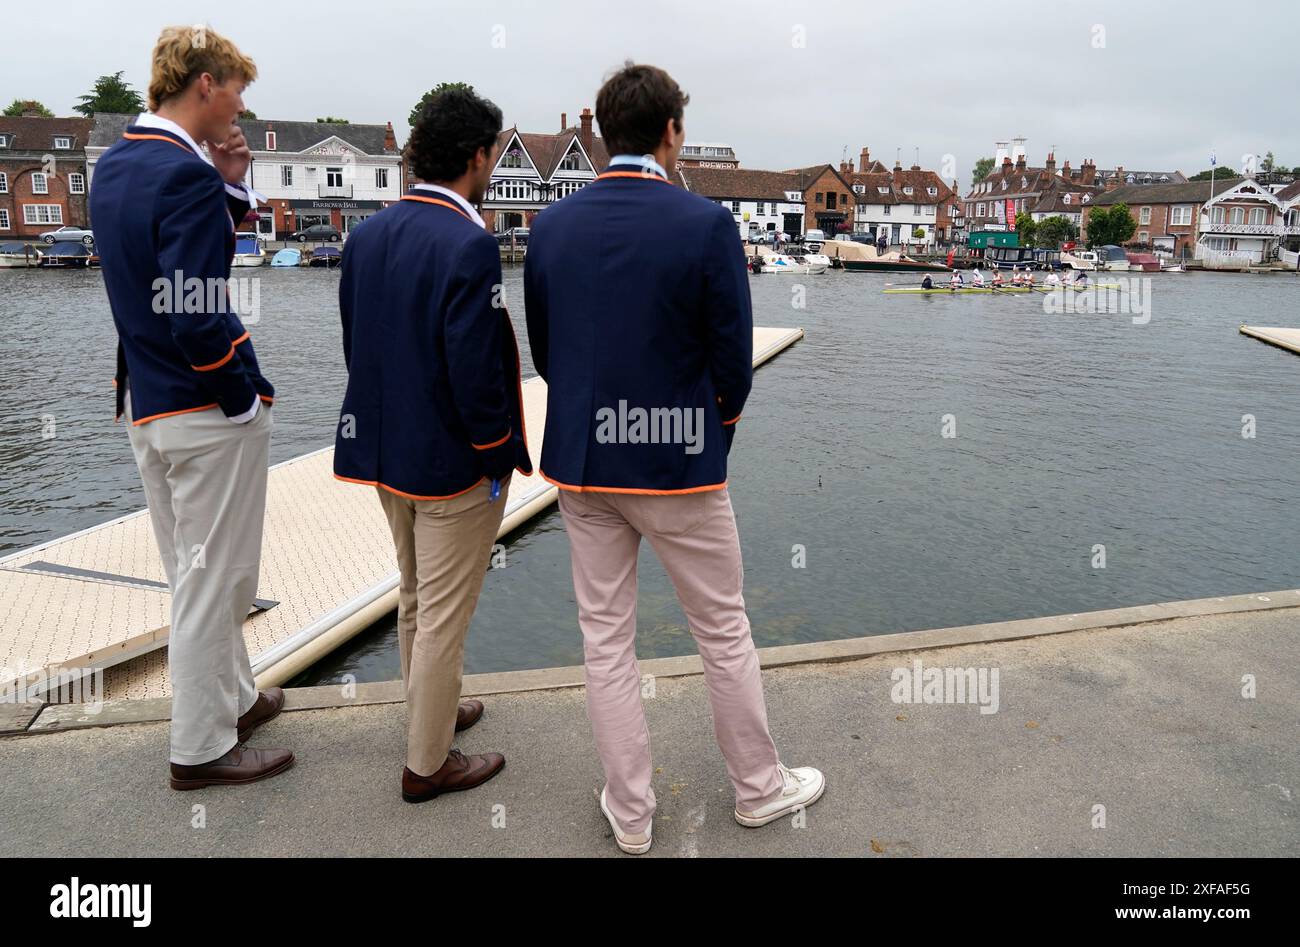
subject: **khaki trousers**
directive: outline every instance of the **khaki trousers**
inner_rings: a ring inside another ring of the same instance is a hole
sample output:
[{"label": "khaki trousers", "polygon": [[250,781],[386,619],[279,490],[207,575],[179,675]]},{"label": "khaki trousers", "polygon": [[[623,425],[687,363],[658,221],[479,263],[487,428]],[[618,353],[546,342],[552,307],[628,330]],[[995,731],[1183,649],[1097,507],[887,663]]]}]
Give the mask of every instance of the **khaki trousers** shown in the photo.
[{"label": "khaki trousers", "polygon": [[560,491],[559,504],[569,538],[578,615],[583,638],[588,713],[607,782],[605,803],[626,832],[645,832],[655,810],[649,735],[642,703],[642,685],[635,648],[638,550],[643,537],[650,543],[674,586],[703,662],[717,742],[725,759],[738,807],[749,811],[773,799],[783,789],[776,750],[768,729],[760,668],[742,595],[743,571],[738,533],[727,489],[686,494],[652,495]]},{"label": "khaki trousers", "polygon": [[[272,427],[271,409],[263,403],[253,421],[235,425],[217,408],[160,418],[139,426],[127,424],[130,441],[140,473],[154,533],[171,591],[171,624],[168,643],[169,677],[172,691],[171,762],[191,766],[216,760],[236,745],[238,717],[254,705],[257,695],[242,627],[257,593],[266,494],[268,453]],[[132,419],[128,397],[125,418]]]},{"label": "khaki trousers", "polygon": [[451,747],[461,691],[465,637],[482,587],[493,544],[502,521],[509,484],[509,477],[501,482],[500,497],[490,504],[487,480],[465,493],[447,500],[412,500],[376,488],[393,537],[400,571],[399,614],[399,644],[408,715],[407,767],[418,776],[430,776],[443,765]]}]

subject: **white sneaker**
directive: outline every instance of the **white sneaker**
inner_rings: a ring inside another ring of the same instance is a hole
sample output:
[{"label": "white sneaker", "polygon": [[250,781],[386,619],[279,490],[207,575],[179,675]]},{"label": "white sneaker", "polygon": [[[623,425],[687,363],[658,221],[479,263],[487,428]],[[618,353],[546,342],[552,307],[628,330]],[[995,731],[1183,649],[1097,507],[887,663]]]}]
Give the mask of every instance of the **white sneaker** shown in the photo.
[{"label": "white sneaker", "polygon": [[604,787],[600,795],[600,808],[613,830],[618,847],[625,853],[635,855],[643,854],[650,849],[652,842],[652,820],[644,833],[627,833],[622,830],[607,807]]},{"label": "white sneaker", "polygon": [[757,827],[765,825],[792,813],[798,808],[811,805],[821,797],[825,789],[826,781],[823,773],[814,767],[788,768],[778,762],[784,785],[781,796],[751,812],[742,812],[738,807],[734,813],[737,823],[747,827]]}]

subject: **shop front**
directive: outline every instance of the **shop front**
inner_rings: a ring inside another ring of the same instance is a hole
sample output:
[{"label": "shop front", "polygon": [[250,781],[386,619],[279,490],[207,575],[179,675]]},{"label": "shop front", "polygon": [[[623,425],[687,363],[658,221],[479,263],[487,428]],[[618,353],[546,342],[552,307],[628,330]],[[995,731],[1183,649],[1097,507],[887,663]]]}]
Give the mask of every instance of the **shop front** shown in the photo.
[{"label": "shop front", "polygon": [[284,239],[294,232],[318,224],[331,225],[345,235],[370,216],[387,206],[390,202],[361,200],[302,199],[276,202],[276,222],[277,237]]}]

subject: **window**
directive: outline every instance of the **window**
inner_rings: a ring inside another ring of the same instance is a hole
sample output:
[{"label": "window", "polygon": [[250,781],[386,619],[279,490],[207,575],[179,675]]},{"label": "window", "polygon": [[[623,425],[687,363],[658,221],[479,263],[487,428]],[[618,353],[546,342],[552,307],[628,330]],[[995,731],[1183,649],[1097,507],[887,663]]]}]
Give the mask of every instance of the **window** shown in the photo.
[{"label": "window", "polygon": [[341,188],[343,185],[343,169],[340,167],[326,167],[326,186],[330,188]]},{"label": "window", "polygon": [[1004,178],[1001,182],[1001,190],[1005,191],[1007,188],[1007,182]]},{"label": "window", "polygon": [[0,172],[0,194],[8,193],[7,173]]},{"label": "window", "polygon": [[1144,226],[1151,224],[1152,214],[1152,209],[1148,206],[1140,208],[1139,223]]},{"label": "window", "polygon": [[1148,231],[1139,231],[1137,235],[1139,242],[1145,243],[1149,242],[1150,236]]},{"label": "window", "polygon": [[1231,224],[1238,225],[1244,223],[1245,217],[1244,209],[1240,207],[1233,207],[1231,211]]},{"label": "window", "polygon": [[861,184],[855,184],[853,187],[854,192],[860,195],[865,193],[865,185]]},{"label": "window", "polygon": [[732,201],[731,204],[732,214],[740,213],[740,201]]},{"label": "window", "polygon": [[883,215],[887,216],[891,215],[891,205],[883,205]]},{"label": "window", "polygon": [[267,130],[265,134],[265,150],[270,151],[276,151],[277,145],[276,132]]},{"label": "window", "polygon": [[986,216],[986,206],[984,202],[979,202],[977,205],[977,209],[976,214],[978,217],[982,217]]},{"label": "window", "polygon": [[385,167],[380,167],[375,169],[375,188],[381,190],[387,189],[388,185],[388,173],[389,169]]},{"label": "window", "polygon": [[761,201],[757,203],[756,215],[765,215],[766,211],[766,203]]},{"label": "window", "polygon": [[10,228],[9,210],[5,208],[0,208],[0,230],[9,230]]},{"label": "window", "polygon": [[85,194],[85,178],[81,173],[75,172],[69,173],[69,192],[72,194]]},{"label": "window", "polygon": [[1180,205],[1172,207],[1170,222],[1171,226],[1189,226],[1191,223],[1191,207],[1187,205]]},{"label": "window", "polygon": [[505,168],[523,168],[523,161],[521,152],[516,149],[508,152],[503,156],[500,162],[500,167]]},{"label": "window", "polygon": [[911,195],[913,192],[913,187],[910,185],[906,185],[903,189],[904,195]]},{"label": "window", "polygon": [[558,170],[576,171],[580,169],[580,154],[576,151],[570,151],[561,162]]},{"label": "window", "polygon": [[47,174],[40,172],[35,172],[32,176],[32,194],[48,194],[48,183]]},{"label": "window", "polygon": [[1266,212],[1264,208],[1253,208],[1250,213],[1250,225],[1263,226],[1266,222],[1265,220]]},{"label": "window", "polygon": [[826,197],[826,207],[831,210],[836,209],[836,201],[837,195],[833,192],[827,192]]},{"label": "window", "polygon": [[578,181],[557,182],[555,193],[555,199],[558,200],[581,189],[586,182]]},{"label": "window", "polygon": [[815,204],[823,204],[823,192],[815,192]]},{"label": "window", "polygon": [[63,224],[62,206],[57,204],[25,204],[23,208],[25,225]]},{"label": "window", "polygon": [[280,165],[281,187],[292,187],[294,180],[294,167],[291,165]]},{"label": "window", "polygon": [[68,136],[55,136],[54,139],[53,146],[55,150],[69,150],[72,146],[72,139]]},{"label": "window", "polygon": [[938,192],[937,187],[933,186],[928,186],[927,189],[927,194],[931,196],[936,196]]},{"label": "window", "polygon": [[1212,208],[1212,223],[1218,225],[1225,224],[1225,209],[1220,206]]},{"label": "window", "polygon": [[11,140],[11,136],[4,134],[0,134],[0,148],[9,148]]}]

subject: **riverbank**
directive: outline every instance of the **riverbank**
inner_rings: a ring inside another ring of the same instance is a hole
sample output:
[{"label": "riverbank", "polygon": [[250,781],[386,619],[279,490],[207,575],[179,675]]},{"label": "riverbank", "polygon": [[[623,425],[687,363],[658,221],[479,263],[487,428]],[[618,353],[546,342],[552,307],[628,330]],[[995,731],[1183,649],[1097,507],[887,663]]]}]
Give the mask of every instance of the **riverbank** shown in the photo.
[{"label": "riverbank", "polygon": [[[770,724],[785,763],[819,765],[828,775],[828,792],[797,829],[787,819],[758,830],[743,829],[731,819],[732,797],[716,745],[697,657],[642,661],[655,695],[645,701],[656,767],[655,855],[911,855],[1300,856],[1295,797],[1300,785],[1295,739],[1300,707],[1300,591],[1286,591],[761,650]],[[65,708],[50,708],[35,718],[36,729],[0,739],[0,806],[9,816],[0,832],[7,850],[50,855],[618,855],[594,800],[602,784],[577,668],[467,676],[465,692],[486,695],[487,715],[457,742],[466,751],[498,750],[508,757],[505,772],[482,788],[413,807],[402,802],[396,788],[406,739],[398,684],[326,686],[290,691],[289,711],[258,734],[255,744],[291,746],[298,762],[290,773],[249,787],[176,793],[165,786],[166,702],[130,701],[130,717],[108,708],[93,721]],[[893,669],[911,671],[918,660],[924,668],[980,668],[998,671],[997,712],[988,714],[972,703],[899,703],[891,699]],[[1242,697],[1244,675],[1253,676],[1258,697]]]}]

